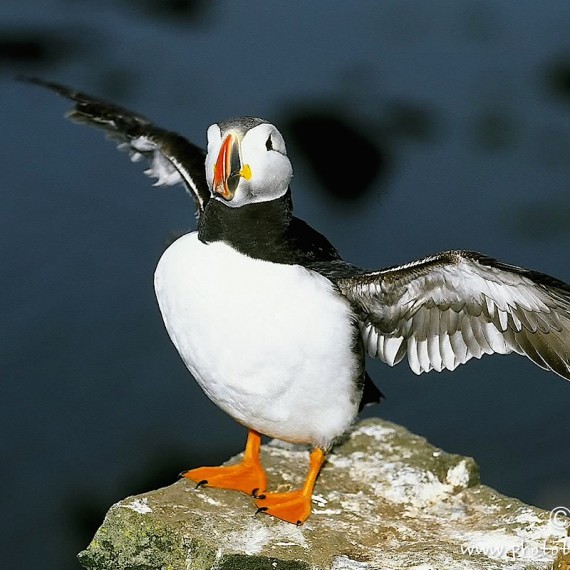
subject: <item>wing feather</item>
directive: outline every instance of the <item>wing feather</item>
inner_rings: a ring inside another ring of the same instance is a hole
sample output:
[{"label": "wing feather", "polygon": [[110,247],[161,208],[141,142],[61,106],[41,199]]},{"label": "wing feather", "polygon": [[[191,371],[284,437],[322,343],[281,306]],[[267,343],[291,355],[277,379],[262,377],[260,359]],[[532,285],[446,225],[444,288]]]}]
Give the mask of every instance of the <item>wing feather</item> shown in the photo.
[{"label": "wing feather", "polygon": [[149,176],[156,179],[154,186],[167,186],[183,184],[196,203],[198,216],[202,212],[210,196],[205,174],[205,162],[206,152],[177,133],[156,127],[147,118],[126,109],[59,84],[32,77],[19,77],[24,81],[47,88],[74,102],[74,108],[65,115],[75,122],[99,128],[105,131],[108,138],[118,143],[118,148],[128,152],[132,161],[137,162],[147,158],[150,165],[144,172]]},{"label": "wing feather", "polygon": [[360,320],[363,337],[368,353],[394,366],[407,355],[410,367],[417,374],[431,370],[451,370],[473,358],[480,358],[485,354],[514,352],[525,355],[539,366],[570,379],[570,286],[545,274],[500,262],[476,252],[462,251],[449,251],[401,266],[378,271],[345,275],[334,280],[342,293],[351,301]]},{"label": "wing feather", "polygon": [[438,336],[439,342],[440,352],[442,359],[442,369],[454,370],[457,365],[454,351],[450,341],[450,336],[448,332],[444,332]]},{"label": "wing feather", "polygon": [[[443,359],[440,351],[439,340],[439,334],[430,334],[427,340],[428,356],[430,362],[433,368],[434,369],[439,372],[443,369]],[[436,313],[433,310],[432,313]]]}]

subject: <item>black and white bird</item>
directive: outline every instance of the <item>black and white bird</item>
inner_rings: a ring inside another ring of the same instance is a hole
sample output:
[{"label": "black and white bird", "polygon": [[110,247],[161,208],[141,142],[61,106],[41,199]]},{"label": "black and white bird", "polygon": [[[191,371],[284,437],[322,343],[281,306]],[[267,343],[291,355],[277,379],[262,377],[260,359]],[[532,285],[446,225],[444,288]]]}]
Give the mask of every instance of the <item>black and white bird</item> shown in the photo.
[{"label": "black and white bird", "polygon": [[[203,485],[239,490],[254,496],[259,510],[298,525],[310,515],[312,490],[328,449],[347,431],[362,405],[379,401],[381,395],[364,370],[365,352],[393,366],[406,358],[414,373],[448,370],[484,354],[515,352],[527,356],[539,366],[570,380],[570,286],[546,274],[506,264],[472,251],[448,251],[397,267],[368,272],[343,261],[328,240],[292,214],[290,183],[292,170],[282,135],[270,122],[256,118],[240,118],[212,125],[208,130],[207,152],[174,133],[156,127],[144,117],[58,84],[28,78],[76,102],[68,117],[76,121],[103,128],[135,161],[147,157],[151,164],[146,173],[157,178],[156,185],[184,184],[197,206],[199,229],[176,240],[162,255],[155,273],[156,294],[166,328],[186,366],[210,399],[249,431],[244,458],[239,465],[191,469],[183,476]],[[303,488],[285,493],[266,493],[266,477],[260,461],[261,435],[312,446],[309,471]]]}]

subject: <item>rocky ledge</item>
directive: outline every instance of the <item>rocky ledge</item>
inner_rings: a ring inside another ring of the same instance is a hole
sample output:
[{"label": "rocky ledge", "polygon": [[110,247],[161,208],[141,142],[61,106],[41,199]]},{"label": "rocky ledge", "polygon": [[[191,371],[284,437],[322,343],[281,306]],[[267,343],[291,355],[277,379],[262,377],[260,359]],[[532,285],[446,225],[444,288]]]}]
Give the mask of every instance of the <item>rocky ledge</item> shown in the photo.
[{"label": "rocky ledge", "polygon": [[[479,483],[478,465],[470,458],[446,453],[397,425],[376,419],[359,423],[345,441],[332,452],[320,475],[313,498],[313,514],[301,528],[261,514],[256,516],[252,499],[235,492],[206,488],[197,489],[189,480],[182,480],[168,487],[125,499],[112,507],[88,548],[79,554],[80,563],[87,569],[98,570],[275,570],[352,570],[385,569],[443,570],[460,569],[502,570],[537,569],[570,570],[570,521],[559,512],[556,516],[502,495]],[[267,469],[270,490],[286,490],[301,484],[307,467],[307,450],[299,447],[272,442],[262,447],[262,459]]]}]

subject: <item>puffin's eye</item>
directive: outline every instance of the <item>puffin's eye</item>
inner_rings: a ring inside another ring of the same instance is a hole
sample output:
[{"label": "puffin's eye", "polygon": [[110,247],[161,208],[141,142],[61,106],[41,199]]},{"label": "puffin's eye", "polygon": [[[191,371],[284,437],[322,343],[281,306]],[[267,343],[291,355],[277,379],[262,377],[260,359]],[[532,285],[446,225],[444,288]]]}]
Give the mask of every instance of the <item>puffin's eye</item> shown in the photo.
[{"label": "puffin's eye", "polygon": [[273,150],[273,142],[271,136],[270,134],[265,144],[266,148],[268,151]]}]

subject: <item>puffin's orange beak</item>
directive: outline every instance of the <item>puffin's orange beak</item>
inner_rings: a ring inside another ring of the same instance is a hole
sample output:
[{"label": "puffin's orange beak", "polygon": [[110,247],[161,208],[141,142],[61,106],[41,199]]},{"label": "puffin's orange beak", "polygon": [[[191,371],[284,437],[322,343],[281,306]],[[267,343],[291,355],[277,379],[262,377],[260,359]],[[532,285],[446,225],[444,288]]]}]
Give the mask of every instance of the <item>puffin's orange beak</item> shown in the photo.
[{"label": "puffin's orange beak", "polygon": [[218,157],[214,167],[213,188],[214,192],[219,193],[225,200],[230,200],[233,196],[228,186],[228,180],[231,169],[230,163],[232,152],[233,134],[228,134],[222,143]]},{"label": "puffin's orange beak", "polygon": [[228,201],[232,199],[237,188],[240,178],[244,176],[248,181],[251,177],[251,170],[248,164],[242,167],[240,157],[239,140],[236,135],[229,133],[222,142],[218,157],[214,166],[213,185],[213,191],[221,196]]}]

